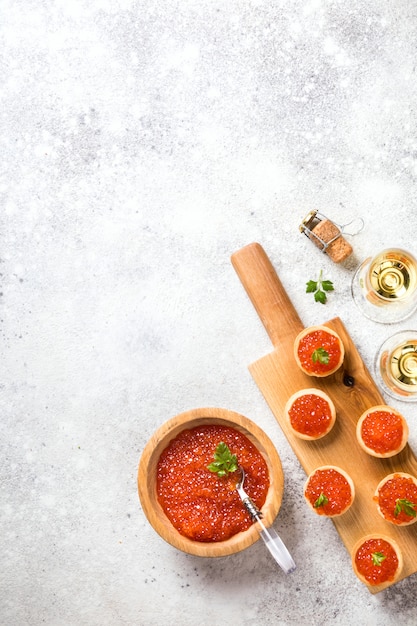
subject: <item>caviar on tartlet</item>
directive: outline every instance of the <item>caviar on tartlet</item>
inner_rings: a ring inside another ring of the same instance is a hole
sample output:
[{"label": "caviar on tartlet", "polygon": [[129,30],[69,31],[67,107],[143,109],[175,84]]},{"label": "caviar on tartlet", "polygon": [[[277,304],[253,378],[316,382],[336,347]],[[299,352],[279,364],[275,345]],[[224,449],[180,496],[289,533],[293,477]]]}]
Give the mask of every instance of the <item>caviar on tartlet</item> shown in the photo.
[{"label": "caviar on tartlet", "polygon": [[387,458],[398,454],[405,446],[407,442],[409,432],[407,423],[404,417],[394,408],[384,405],[378,405],[368,409],[362,414],[357,423],[356,432],[357,439],[359,444],[363,450],[374,457]]},{"label": "caviar on tartlet", "polygon": [[338,370],[343,363],[345,351],[344,346],[341,339],[337,333],[331,329],[325,326],[312,326],[301,331],[297,336],[294,343],[294,355],[297,363],[304,373],[310,376],[324,377],[332,374]]},{"label": "caviar on tartlet", "polygon": [[288,399],[284,411],[290,427],[293,434],[302,439],[309,440],[313,440],[318,439],[328,434],[333,427],[336,419],[336,412],[334,404],[328,395],[319,389],[313,388],[308,388],[296,392]]},{"label": "caviar on tartlet", "polygon": [[397,526],[404,526],[412,524],[417,521],[417,478],[407,473],[401,472],[397,472],[388,475],[380,481],[376,489],[374,499],[377,505],[378,511],[385,520]]},{"label": "caviar on tartlet", "polygon": [[401,572],[403,565],[403,561],[400,549],[395,541],[383,535],[369,535],[360,539],[355,545],[352,551],[352,565],[355,573],[361,581],[370,586],[375,586],[389,582],[391,583],[397,580]]},{"label": "caviar on tartlet", "polygon": [[327,465],[316,468],[308,477],[304,487],[304,496],[308,504],[316,514],[328,517],[335,517],[341,515],[347,511],[353,503],[355,495],[354,483],[348,474],[342,469],[336,466]]}]

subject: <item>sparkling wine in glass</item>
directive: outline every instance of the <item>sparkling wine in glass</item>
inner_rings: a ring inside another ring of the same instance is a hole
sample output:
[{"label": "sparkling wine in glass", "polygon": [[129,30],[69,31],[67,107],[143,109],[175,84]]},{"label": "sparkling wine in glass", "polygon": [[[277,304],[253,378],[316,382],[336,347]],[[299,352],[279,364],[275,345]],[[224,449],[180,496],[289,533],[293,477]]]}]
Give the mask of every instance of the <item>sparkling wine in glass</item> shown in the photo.
[{"label": "sparkling wine in glass", "polygon": [[410,316],[417,309],[417,261],[411,253],[399,248],[391,248],[383,251],[374,257],[365,260],[356,271],[352,281],[352,295],[356,304],[365,316],[374,321],[387,324],[399,322]]},{"label": "sparkling wine in glass", "polygon": [[417,331],[413,330],[401,331],[388,338],[382,345],[377,354],[375,361],[375,371],[378,381],[386,393],[399,400],[410,402],[417,401]]}]

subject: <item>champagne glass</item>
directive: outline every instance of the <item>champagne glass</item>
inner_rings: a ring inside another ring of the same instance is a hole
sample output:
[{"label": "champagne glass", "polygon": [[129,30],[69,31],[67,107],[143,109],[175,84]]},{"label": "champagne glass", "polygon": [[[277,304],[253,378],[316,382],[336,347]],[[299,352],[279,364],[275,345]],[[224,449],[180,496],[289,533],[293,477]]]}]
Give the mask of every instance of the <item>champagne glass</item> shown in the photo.
[{"label": "champagne glass", "polygon": [[388,324],[400,322],[410,316],[417,309],[417,261],[411,253],[399,248],[389,248],[372,257],[365,260],[356,271],[353,278],[351,288],[354,302],[366,317],[376,322]]},{"label": "champagne glass", "polygon": [[417,330],[407,330],[396,333],[384,341],[377,354],[375,360],[375,373],[379,383],[385,392],[398,400],[409,402],[413,402],[417,401]]}]

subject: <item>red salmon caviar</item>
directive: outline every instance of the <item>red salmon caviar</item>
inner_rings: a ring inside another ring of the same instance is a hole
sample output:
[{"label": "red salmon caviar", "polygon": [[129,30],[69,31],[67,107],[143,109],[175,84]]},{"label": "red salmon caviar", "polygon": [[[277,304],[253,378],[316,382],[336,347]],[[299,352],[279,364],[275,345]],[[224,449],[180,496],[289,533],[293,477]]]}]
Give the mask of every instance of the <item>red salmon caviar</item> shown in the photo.
[{"label": "red salmon caviar", "polygon": [[344,357],[344,347],[340,338],[337,333],[329,328],[322,326],[317,326],[305,329],[296,337],[294,345],[294,354],[296,361],[299,366],[307,375],[320,377],[327,376],[335,372],[342,364]]},{"label": "red salmon caviar", "polygon": [[308,503],[317,514],[332,517],[340,515],[347,511],[353,502],[355,493],[353,481],[344,470],[334,466],[323,466],[318,468],[311,473],[306,482],[304,489],[304,495]]},{"label": "red salmon caviar", "polygon": [[405,447],[408,437],[408,426],[405,419],[399,412],[392,408],[384,405],[379,405],[369,409],[362,414],[358,421],[356,429],[356,433],[358,441],[362,448],[369,454],[373,456],[384,458],[390,457],[398,453]]},{"label": "red salmon caviar", "polygon": [[377,537],[369,536],[360,540],[354,548],[352,556],[352,562],[353,568],[357,576],[365,583],[372,586],[394,581],[398,576],[402,568],[402,559],[401,554],[395,542],[387,538],[379,536]]},{"label": "red salmon caviar", "polygon": [[202,425],[189,429],[185,429],[171,441],[160,457],[157,468],[157,493],[159,502],[168,518],[179,533],[191,539],[202,542],[224,541],[237,533],[248,529],[252,522],[235,489],[239,474],[234,472],[225,477],[220,477],[206,468],[212,462],[215,449],[220,442],[224,442],[233,454],[237,455],[239,463],[246,471],[245,490],[259,509],[263,506],[269,487],[269,475],[266,461],[252,442],[242,433],[234,428],[218,425]]},{"label": "red salmon caviar", "polygon": [[317,439],[327,434],[334,425],[336,417],[336,412],[333,403],[327,394],[318,389],[313,388],[300,391],[293,394],[286,403],[285,412],[292,430],[295,435],[303,439]]},{"label": "red salmon caviar", "polygon": [[396,525],[408,525],[417,522],[417,480],[415,477],[405,473],[400,472],[388,475],[381,481],[377,487],[374,498],[377,504],[378,511],[386,521]]}]

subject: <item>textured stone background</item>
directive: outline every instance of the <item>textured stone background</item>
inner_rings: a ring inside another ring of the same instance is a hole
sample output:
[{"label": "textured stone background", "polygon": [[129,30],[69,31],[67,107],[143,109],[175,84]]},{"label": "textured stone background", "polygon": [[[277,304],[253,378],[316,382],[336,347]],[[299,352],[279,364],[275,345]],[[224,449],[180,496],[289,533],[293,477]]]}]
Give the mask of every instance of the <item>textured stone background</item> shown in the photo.
[{"label": "textured stone background", "polygon": [[[349,557],[334,528],[308,512],[299,498],[305,475],[246,367],[272,347],[230,264],[230,254],[253,240],[262,242],[306,326],[340,315],[370,369],[377,347],[392,331],[417,326],[417,316],[390,328],[365,320],[351,302],[350,282],[356,262],[388,245],[398,244],[415,252],[417,155],[416,74],[417,7],[413,1],[265,0],[1,0],[0,343],[1,591],[0,622],[6,626],[104,626],[187,626],[220,623],[282,625],[416,624],[416,575],[373,597],[352,574]],[[161,422],[187,409],[216,405],[240,412],[257,422],[277,445],[285,473],[285,498],[275,525],[294,555],[299,569],[287,578],[277,568],[260,542],[239,555],[213,561],[185,555],[163,542],[146,521],[136,493],[136,468],[144,445]],[[343,266],[336,266],[297,231],[302,217],[315,207],[342,225],[362,215],[366,228],[352,240],[356,256]],[[305,293],[305,282],[322,268],[337,287],[324,308]],[[410,444],[417,450],[416,407],[393,402],[410,421]]]}]

